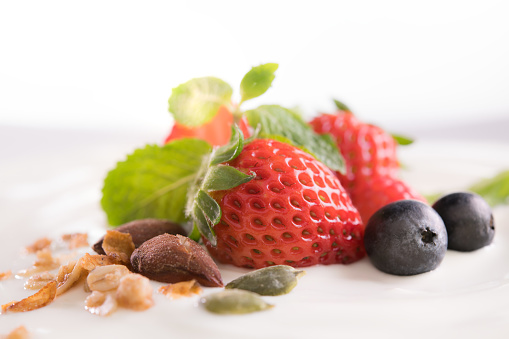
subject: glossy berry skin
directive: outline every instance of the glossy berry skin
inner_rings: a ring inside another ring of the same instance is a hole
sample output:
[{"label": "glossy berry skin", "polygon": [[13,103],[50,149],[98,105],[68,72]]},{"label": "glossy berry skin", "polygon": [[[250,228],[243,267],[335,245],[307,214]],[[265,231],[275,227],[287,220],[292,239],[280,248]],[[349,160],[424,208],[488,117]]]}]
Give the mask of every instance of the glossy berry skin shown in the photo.
[{"label": "glossy berry skin", "polygon": [[462,251],[474,251],[490,244],[494,238],[495,230],[494,221],[491,209],[487,202],[483,198],[476,194],[465,192],[459,192],[444,196],[437,201],[432,206],[442,218],[447,229],[449,240],[448,248],[453,250]]},{"label": "glossy berry skin", "polygon": [[243,267],[258,268],[281,264],[297,267],[308,266],[317,264],[350,263],[362,258],[365,254],[363,243],[364,229],[357,211],[337,178],[327,167],[307,153],[285,143],[266,139],[257,139],[245,146],[240,155],[226,164],[246,173],[254,172],[257,178],[227,191],[212,192],[211,196],[219,203],[222,210],[222,219],[214,228],[217,238],[217,248],[205,241],[211,255],[221,262]]},{"label": "glossy berry skin", "polygon": [[384,272],[396,275],[414,275],[430,271],[438,267],[445,255],[447,248],[447,234],[445,226],[439,215],[429,206],[421,202],[413,200],[402,200],[384,206],[373,215],[366,226],[364,241],[368,256],[375,267]]},{"label": "glossy berry skin", "polygon": [[355,189],[350,192],[350,196],[354,205],[358,210],[364,223],[367,223],[370,217],[378,210],[382,207],[396,201],[410,199],[416,200],[427,203],[425,198],[400,179],[389,176],[375,176],[371,178],[371,180],[362,182],[357,185]]},{"label": "glossy berry skin", "polygon": [[375,176],[396,176],[399,166],[396,153],[396,143],[393,137],[380,128],[360,121],[352,114],[346,111],[339,111],[334,114],[322,114],[311,121],[310,123],[316,133],[323,134],[328,133],[332,135],[346,163],[346,174],[337,173],[342,185],[350,192],[354,189],[357,184],[361,182],[368,181]]},{"label": "glossy berry skin", "polygon": [[[234,120],[232,113],[225,107],[222,106],[219,109],[217,114],[208,122],[203,125],[195,127],[188,127],[175,122],[170,133],[164,142],[165,144],[173,140],[187,137],[188,138],[197,138],[205,140],[214,146],[219,146],[228,143],[231,135],[231,130]],[[249,132],[248,125],[245,119],[241,119],[239,123],[240,128],[244,134],[244,137],[249,137]]]}]

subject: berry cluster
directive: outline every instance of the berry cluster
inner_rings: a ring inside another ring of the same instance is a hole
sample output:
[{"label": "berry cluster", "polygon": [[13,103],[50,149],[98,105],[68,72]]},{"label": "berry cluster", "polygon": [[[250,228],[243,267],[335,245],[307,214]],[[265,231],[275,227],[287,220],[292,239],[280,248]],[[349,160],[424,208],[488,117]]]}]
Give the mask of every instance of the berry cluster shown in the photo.
[{"label": "berry cluster", "polygon": [[488,245],[492,242],[495,230],[491,209],[484,199],[475,194],[467,192],[459,192],[444,196],[434,203],[432,207],[415,200],[402,200],[387,205],[376,212],[369,221],[366,227],[364,239],[367,253],[374,266],[384,272],[397,275],[413,275],[430,271],[439,266],[448,249],[466,252],[473,251]]},{"label": "berry cluster", "polygon": [[264,105],[243,112],[240,107],[244,102],[261,95],[271,86],[278,64],[266,64],[251,68],[240,83],[240,102],[232,103],[232,88],[225,82],[215,77],[195,78],[173,89],[168,105],[175,122],[164,146],[151,145],[136,151],[109,173],[105,181],[102,204],[112,225],[143,218],[163,218],[179,223],[191,222],[193,229],[188,235],[193,240],[202,239],[212,256],[219,261],[243,267],[256,268],[275,265],[308,266],[317,264],[352,263],[368,255],[375,266],[385,272],[401,275],[412,275],[432,270],[440,264],[448,248],[463,251],[475,250],[492,242],[494,231],[490,207],[478,196],[462,193],[444,197],[430,207],[424,198],[398,177],[399,165],[395,149],[401,141],[380,128],[357,119],[346,106],[336,101],[338,111],[333,114],[321,114],[308,123],[296,111],[276,105]]},{"label": "berry cluster", "polygon": [[397,178],[399,164],[396,153],[396,142],[392,136],[379,127],[361,122],[344,105],[334,114],[322,114],[309,122],[317,133],[332,135],[346,163],[346,174],[337,172],[338,178],[349,194],[354,204],[359,211],[363,221],[367,223],[370,217],[380,208],[392,202],[405,199],[412,199],[426,202],[425,198],[416,192],[405,183]]}]

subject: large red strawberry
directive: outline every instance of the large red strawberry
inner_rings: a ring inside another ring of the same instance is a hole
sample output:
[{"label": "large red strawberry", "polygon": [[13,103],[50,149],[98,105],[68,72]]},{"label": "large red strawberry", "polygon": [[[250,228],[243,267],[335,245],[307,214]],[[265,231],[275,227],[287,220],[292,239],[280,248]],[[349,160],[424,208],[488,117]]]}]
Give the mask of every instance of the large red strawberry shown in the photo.
[{"label": "large red strawberry", "polygon": [[351,193],[350,196],[354,205],[358,210],[364,223],[366,224],[371,216],[380,208],[390,203],[401,200],[408,199],[418,200],[427,203],[426,199],[400,179],[389,176],[379,176],[377,175],[372,177],[369,181],[360,182]]},{"label": "large red strawberry", "polygon": [[221,221],[213,227],[217,238],[217,246],[213,246],[205,239],[208,249],[215,258],[224,263],[230,263],[238,266],[259,268],[276,264],[283,264],[295,266],[307,266],[317,264],[350,263],[362,258],[365,254],[363,243],[364,228],[357,211],[336,176],[325,166],[307,153],[285,143],[266,139],[257,139],[245,146],[238,157],[226,164],[245,173],[256,173],[256,178],[229,190],[210,192],[211,196],[219,203],[222,211]]},{"label": "large red strawberry", "polygon": [[341,110],[333,114],[322,114],[311,121],[310,123],[316,132],[322,134],[328,133],[332,135],[335,140],[338,147],[345,160],[346,168],[346,172],[344,175],[338,172],[337,174],[344,187],[350,192],[355,189],[355,186],[359,183],[370,180],[373,176],[396,176],[399,166],[396,154],[396,143],[393,137],[379,127],[361,122],[349,110]]},{"label": "large red strawberry", "polygon": [[[188,127],[176,122],[174,124],[170,133],[163,143],[168,143],[173,140],[188,137],[193,138],[197,138],[205,140],[214,146],[227,144],[230,139],[232,126],[234,122],[234,118],[232,114],[225,106],[221,106],[219,109],[217,114],[208,122],[200,126],[194,127]],[[249,136],[248,124],[244,118],[239,120],[239,126],[245,136]]]}]

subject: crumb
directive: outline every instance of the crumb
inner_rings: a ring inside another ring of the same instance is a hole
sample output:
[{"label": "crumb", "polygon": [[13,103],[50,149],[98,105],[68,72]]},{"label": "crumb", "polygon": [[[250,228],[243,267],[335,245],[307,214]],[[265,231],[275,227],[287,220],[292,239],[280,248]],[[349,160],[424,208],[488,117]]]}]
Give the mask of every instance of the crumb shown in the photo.
[{"label": "crumb", "polygon": [[37,257],[36,260],[31,268],[22,271],[17,273],[19,276],[26,277],[30,276],[37,273],[48,271],[58,268],[61,262],[56,258],[53,257],[51,251],[47,248],[36,252]]},{"label": "crumb", "polygon": [[53,301],[56,296],[57,286],[57,281],[51,281],[37,292],[34,294],[20,301],[8,303],[1,306],[1,313],[12,312],[22,312],[31,311],[45,306],[49,304]]},{"label": "crumb", "polygon": [[12,271],[10,270],[4,272],[0,272],[0,281],[9,279],[12,275]]},{"label": "crumb", "polygon": [[52,242],[49,238],[45,237],[44,237],[37,240],[29,246],[25,247],[25,251],[30,254],[37,253],[37,252],[42,250],[47,249],[51,246]]},{"label": "crumb", "polygon": [[116,298],[119,306],[138,311],[143,311],[153,306],[152,292],[152,288],[149,282],[149,279],[138,274],[132,273],[123,277],[121,280],[116,293]]},{"label": "crumb", "polygon": [[43,273],[33,275],[25,282],[24,287],[25,289],[38,290],[51,281],[55,280],[56,276],[48,272],[41,272]]},{"label": "crumb", "polygon": [[61,237],[63,241],[67,242],[68,244],[68,248],[70,249],[74,249],[82,247],[87,247],[89,246],[88,239],[88,234],[84,233],[73,233],[71,234],[65,234]]},{"label": "crumb", "polygon": [[109,293],[105,293],[97,291],[94,291],[86,298],[85,303],[85,309],[91,313],[102,316],[107,316],[111,314],[116,311],[118,305],[116,299]]},{"label": "crumb", "polygon": [[193,280],[180,282],[163,286],[159,288],[158,292],[163,294],[170,299],[177,299],[183,297],[189,297],[193,295],[197,295],[202,293],[202,290],[195,280]]},{"label": "crumb", "polygon": [[24,326],[20,326],[18,327],[5,336],[5,339],[26,339],[30,338],[29,333]]}]

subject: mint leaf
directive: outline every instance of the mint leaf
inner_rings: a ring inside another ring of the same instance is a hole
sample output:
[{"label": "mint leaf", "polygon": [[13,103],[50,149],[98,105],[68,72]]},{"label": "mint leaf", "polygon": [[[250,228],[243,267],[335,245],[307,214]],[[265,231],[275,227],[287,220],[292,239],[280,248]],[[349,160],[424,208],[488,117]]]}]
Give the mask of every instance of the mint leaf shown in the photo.
[{"label": "mint leaf", "polygon": [[335,99],[333,99],[337,109],[343,111],[351,112],[350,108],[348,106],[341,102]]},{"label": "mint leaf", "polygon": [[222,213],[221,209],[218,203],[212,198],[203,190],[199,190],[196,196],[195,201],[198,207],[202,210],[204,214],[207,218],[209,222],[213,225],[217,224],[220,221]]},{"label": "mint leaf", "polygon": [[278,135],[288,139],[296,146],[303,149],[314,155],[318,160],[322,162],[331,169],[337,171],[344,172],[345,168],[344,161],[333,139],[328,135],[322,135],[316,134],[306,122],[296,113],[286,108],[275,105],[264,105],[255,109],[250,110],[245,113],[249,123],[252,126],[260,125],[261,133],[262,138],[272,135]]},{"label": "mint leaf", "polygon": [[403,146],[412,144],[414,141],[414,140],[408,137],[402,135],[396,134],[391,134],[394,139],[398,144]]},{"label": "mint leaf", "polygon": [[477,183],[470,187],[470,190],[480,195],[492,206],[509,203],[509,169],[502,172],[491,178],[483,180]]},{"label": "mint leaf", "polygon": [[201,238],[201,234],[197,226],[196,227],[196,223],[194,223],[191,231],[188,235],[189,238],[197,242],[199,242]]},{"label": "mint leaf", "polygon": [[219,165],[210,167],[203,181],[202,187],[204,190],[211,191],[225,190],[230,189],[236,187],[253,179],[256,175],[249,175],[242,172],[232,167],[225,165]]},{"label": "mint leaf", "polygon": [[274,73],[278,68],[278,64],[274,63],[269,63],[254,67],[243,77],[240,85],[241,103],[248,100],[259,96],[265,93],[270,87],[275,77]]},{"label": "mint leaf", "polygon": [[434,204],[434,202],[435,202],[444,195],[443,192],[433,192],[435,193],[431,193],[423,195],[424,197],[430,205]]},{"label": "mint leaf", "polygon": [[206,141],[185,138],[174,141],[163,146],[149,145],[144,148],[136,150],[123,161],[119,162],[115,168],[109,172],[104,182],[103,193],[101,204],[107,215],[109,224],[116,226],[132,220],[150,217],[168,219],[178,223],[186,220],[185,216],[186,196],[189,187],[194,181],[202,163],[203,156],[211,152],[211,147]]},{"label": "mint leaf", "polygon": [[215,165],[221,163],[226,162],[233,159],[239,155],[243,148],[244,140],[244,136],[242,132],[237,125],[232,125],[232,134],[229,143],[214,150],[210,163],[211,165]]},{"label": "mint leaf", "polygon": [[191,235],[195,236],[196,234],[195,229],[199,229],[197,230],[210,241],[214,247],[217,243],[214,232],[201,208],[196,204],[194,204],[192,212],[192,216],[194,221],[194,228]]},{"label": "mint leaf", "polygon": [[220,106],[230,104],[232,93],[232,89],[229,84],[220,79],[212,77],[194,78],[193,79],[173,89],[169,101],[169,110],[173,115],[174,119],[182,125],[193,127],[202,125],[212,119],[217,113]]}]

